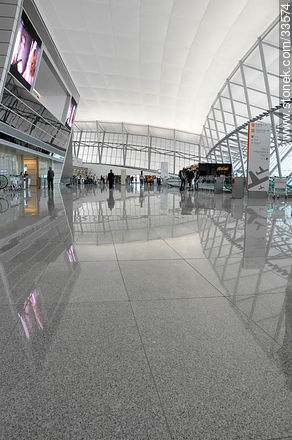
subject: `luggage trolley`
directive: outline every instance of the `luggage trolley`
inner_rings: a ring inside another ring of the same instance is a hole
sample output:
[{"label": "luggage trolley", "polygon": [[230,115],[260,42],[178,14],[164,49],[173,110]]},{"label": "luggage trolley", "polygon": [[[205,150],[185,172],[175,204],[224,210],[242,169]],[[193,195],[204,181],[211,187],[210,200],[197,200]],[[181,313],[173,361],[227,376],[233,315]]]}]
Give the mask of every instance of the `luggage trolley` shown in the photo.
[{"label": "luggage trolley", "polygon": [[278,198],[281,196],[285,196],[283,197],[287,198],[287,182],[286,178],[274,177],[274,189],[273,198]]}]

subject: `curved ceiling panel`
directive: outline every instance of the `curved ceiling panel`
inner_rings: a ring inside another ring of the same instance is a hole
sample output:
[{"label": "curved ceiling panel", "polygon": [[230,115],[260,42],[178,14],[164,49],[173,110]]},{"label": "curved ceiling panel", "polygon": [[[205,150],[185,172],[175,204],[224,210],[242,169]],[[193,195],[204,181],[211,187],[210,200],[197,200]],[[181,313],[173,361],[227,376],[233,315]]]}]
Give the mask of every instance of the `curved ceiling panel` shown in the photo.
[{"label": "curved ceiling panel", "polygon": [[89,0],[36,0],[37,5],[48,27],[81,96],[77,120],[98,120],[127,121],[132,123],[162,126],[195,132],[201,132],[206,115],[218,91],[239,60],[259,36],[278,14],[278,0]]}]

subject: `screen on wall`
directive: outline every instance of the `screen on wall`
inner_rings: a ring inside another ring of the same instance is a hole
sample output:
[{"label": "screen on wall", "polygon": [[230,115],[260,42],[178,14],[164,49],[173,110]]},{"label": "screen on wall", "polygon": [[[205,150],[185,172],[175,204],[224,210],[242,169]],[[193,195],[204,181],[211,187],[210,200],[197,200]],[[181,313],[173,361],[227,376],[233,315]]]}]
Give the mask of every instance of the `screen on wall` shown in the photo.
[{"label": "screen on wall", "polygon": [[24,86],[30,90],[35,76],[36,69],[40,54],[41,41],[26,14],[23,12],[19,26],[14,47],[10,71]]},{"label": "screen on wall", "polygon": [[232,174],[232,164],[214,163],[199,163],[199,174],[201,177],[206,176],[221,176],[219,175],[231,176]]},{"label": "screen on wall", "polygon": [[73,125],[74,120],[77,108],[77,104],[75,100],[72,98],[71,97],[71,101],[69,106],[67,115],[65,123],[67,127],[71,129]]}]

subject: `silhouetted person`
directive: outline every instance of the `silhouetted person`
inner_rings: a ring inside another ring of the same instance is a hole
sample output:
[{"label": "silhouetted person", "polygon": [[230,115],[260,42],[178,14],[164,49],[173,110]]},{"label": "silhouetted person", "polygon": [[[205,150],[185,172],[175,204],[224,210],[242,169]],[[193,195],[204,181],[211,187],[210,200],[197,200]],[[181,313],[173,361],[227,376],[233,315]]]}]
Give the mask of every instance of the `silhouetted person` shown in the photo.
[{"label": "silhouetted person", "polygon": [[199,176],[199,170],[196,170],[195,177],[195,189],[197,192],[198,188]]},{"label": "silhouetted person", "polygon": [[184,167],[183,169],[179,171],[179,176],[181,180],[180,190],[183,191],[185,189],[186,175],[186,171]]},{"label": "silhouetted person", "polygon": [[113,172],[112,171],[111,169],[110,172],[108,175],[109,189],[112,189],[114,184],[114,181],[115,177]]},{"label": "silhouetted person", "polygon": [[188,170],[187,170],[186,174],[189,186],[189,190],[192,190],[193,189],[192,184],[192,183],[194,176],[194,172],[190,169]]},{"label": "silhouetted person", "polygon": [[50,166],[47,174],[48,188],[48,190],[53,190],[53,184],[54,176],[54,172]]},{"label": "silhouetted person", "polygon": [[142,186],[144,182],[143,170],[142,172],[141,170],[140,177],[140,186]]}]

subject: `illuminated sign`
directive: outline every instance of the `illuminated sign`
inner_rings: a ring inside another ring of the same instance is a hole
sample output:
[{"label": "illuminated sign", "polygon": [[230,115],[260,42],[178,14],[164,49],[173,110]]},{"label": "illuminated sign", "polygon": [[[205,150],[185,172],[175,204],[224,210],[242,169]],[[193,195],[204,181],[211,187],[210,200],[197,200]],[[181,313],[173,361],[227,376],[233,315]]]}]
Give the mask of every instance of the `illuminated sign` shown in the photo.
[{"label": "illuminated sign", "polygon": [[217,171],[227,171],[230,169],[227,167],[223,167],[219,166],[218,168],[217,166]]}]

